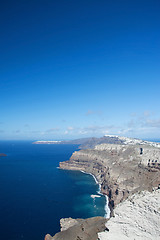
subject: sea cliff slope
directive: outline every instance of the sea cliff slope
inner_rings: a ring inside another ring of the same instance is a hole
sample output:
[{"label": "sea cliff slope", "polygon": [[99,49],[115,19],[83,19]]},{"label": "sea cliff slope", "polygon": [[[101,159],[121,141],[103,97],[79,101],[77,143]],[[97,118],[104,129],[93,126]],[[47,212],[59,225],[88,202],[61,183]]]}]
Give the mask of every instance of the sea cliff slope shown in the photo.
[{"label": "sea cliff slope", "polygon": [[160,148],[153,146],[145,144],[146,145],[124,144],[126,145],[118,144],[102,144],[94,146],[94,149],[89,149],[77,151],[73,153],[69,161],[59,163],[61,169],[75,170],[79,170],[91,173],[95,176],[97,180],[101,185],[101,193],[108,195],[109,199],[110,206],[112,209],[116,205],[121,202],[125,199],[130,195],[138,191],[147,190],[151,191],[153,187],[157,187],[160,182]]}]

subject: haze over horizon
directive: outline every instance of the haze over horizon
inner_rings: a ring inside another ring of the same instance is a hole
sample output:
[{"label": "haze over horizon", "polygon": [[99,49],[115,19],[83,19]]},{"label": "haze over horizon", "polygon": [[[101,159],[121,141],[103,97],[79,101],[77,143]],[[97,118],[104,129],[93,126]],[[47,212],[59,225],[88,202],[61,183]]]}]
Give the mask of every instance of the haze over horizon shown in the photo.
[{"label": "haze over horizon", "polygon": [[100,137],[106,134],[111,134],[146,139],[160,138],[160,18],[160,0],[134,0],[129,1],[125,0],[105,1],[90,0],[82,1],[64,0],[54,1],[30,0],[16,1],[6,0],[1,3],[0,14],[0,23],[1,33],[0,42],[1,54],[0,63],[1,67],[0,74],[0,140],[20,139],[55,140],[75,139],[94,136]]}]

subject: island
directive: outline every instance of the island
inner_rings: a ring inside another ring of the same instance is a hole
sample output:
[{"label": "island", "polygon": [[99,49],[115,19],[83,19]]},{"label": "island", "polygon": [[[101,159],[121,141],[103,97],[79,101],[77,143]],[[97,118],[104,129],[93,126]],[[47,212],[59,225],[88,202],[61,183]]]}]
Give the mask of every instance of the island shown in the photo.
[{"label": "island", "polygon": [[5,157],[8,156],[4,153],[0,153],[0,157]]}]

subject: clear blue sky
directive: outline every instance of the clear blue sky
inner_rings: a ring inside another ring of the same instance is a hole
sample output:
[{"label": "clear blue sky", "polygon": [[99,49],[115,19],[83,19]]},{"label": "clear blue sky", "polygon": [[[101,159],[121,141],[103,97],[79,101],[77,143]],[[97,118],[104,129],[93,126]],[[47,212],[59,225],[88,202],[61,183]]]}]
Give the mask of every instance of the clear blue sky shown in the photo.
[{"label": "clear blue sky", "polygon": [[0,13],[0,139],[25,139],[50,140],[71,139],[92,136],[102,136],[106,134],[114,134],[142,138],[160,138],[160,0],[154,0],[65,0],[42,0],[23,0],[17,1],[7,0],[1,2]]}]

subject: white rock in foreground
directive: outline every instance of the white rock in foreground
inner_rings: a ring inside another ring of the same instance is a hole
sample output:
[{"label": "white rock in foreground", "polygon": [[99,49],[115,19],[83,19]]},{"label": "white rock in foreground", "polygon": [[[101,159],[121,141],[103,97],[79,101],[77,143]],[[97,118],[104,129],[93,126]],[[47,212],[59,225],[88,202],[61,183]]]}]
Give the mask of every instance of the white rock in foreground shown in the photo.
[{"label": "white rock in foreground", "polygon": [[126,239],[137,240],[160,240],[160,190],[157,190],[151,193],[144,191],[140,193],[137,193],[124,202],[118,205],[115,210],[115,217],[113,217],[108,221],[106,225],[110,232],[104,232],[98,233],[99,240],[117,240],[121,239],[126,240]]}]

